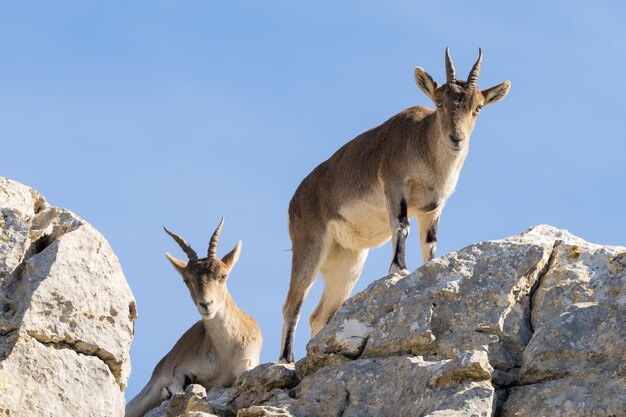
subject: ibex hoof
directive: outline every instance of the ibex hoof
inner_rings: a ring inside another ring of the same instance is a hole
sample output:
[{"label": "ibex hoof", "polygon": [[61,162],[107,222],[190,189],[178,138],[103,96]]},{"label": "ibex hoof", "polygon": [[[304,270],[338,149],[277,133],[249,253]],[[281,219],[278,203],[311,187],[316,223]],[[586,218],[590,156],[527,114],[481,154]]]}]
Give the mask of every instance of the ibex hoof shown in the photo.
[{"label": "ibex hoof", "polygon": [[394,265],[391,266],[389,273],[392,275],[403,277],[409,274],[410,272],[405,268],[400,268]]}]

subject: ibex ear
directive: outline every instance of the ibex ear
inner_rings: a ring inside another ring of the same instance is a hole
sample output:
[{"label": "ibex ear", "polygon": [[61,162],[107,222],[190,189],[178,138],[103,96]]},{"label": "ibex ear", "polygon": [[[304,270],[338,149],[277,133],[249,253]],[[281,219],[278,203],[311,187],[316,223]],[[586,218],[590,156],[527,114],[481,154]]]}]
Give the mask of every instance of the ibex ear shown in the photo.
[{"label": "ibex ear", "polygon": [[421,67],[416,67],[414,71],[414,75],[416,83],[421,90],[429,97],[434,100],[434,93],[438,86],[437,82]]},{"label": "ibex ear", "polygon": [[500,100],[506,96],[511,86],[510,81],[505,81],[500,84],[495,86],[481,91],[481,92],[485,99],[484,106],[495,103]]},{"label": "ibex ear", "polygon": [[177,271],[182,275],[184,270],[187,265],[187,263],[174,257],[170,254],[166,252],[166,256],[168,259],[172,264]]},{"label": "ibex ear", "polygon": [[224,262],[228,268],[229,272],[233,269],[234,266],[237,262],[240,256],[241,251],[242,243],[240,240],[236,245],[234,249],[222,258],[222,262]]}]

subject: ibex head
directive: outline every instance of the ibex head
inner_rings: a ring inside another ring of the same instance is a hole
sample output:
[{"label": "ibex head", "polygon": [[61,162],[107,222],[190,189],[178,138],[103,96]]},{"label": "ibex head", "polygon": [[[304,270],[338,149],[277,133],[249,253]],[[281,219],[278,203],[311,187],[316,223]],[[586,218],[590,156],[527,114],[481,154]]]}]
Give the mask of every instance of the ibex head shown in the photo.
[{"label": "ibex head", "polygon": [[239,258],[242,244],[240,240],[236,245],[235,248],[221,259],[217,258],[217,246],[223,223],[223,218],[213,234],[208,247],[207,257],[199,259],[196,253],[184,239],[165,228],[166,232],[175,240],[188,257],[189,261],[185,262],[174,257],[168,253],[165,254],[174,267],[181,275],[190,292],[192,298],[203,319],[213,319],[218,312],[222,310],[226,299],[227,291],[226,282],[229,274]]},{"label": "ibex head", "polygon": [[417,85],[426,95],[432,99],[436,107],[437,116],[443,135],[443,139],[452,150],[458,151],[466,147],[475,123],[478,114],[483,107],[496,102],[505,97],[509,90],[511,83],[507,81],[493,87],[480,91],[477,86],[482,60],[482,52],[479,48],[479,57],[469,73],[467,81],[456,79],[455,69],[449,53],[449,48],[446,48],[445,60],[446,64],[446,83],[440,86],[423,68],[417,67],[414,73]]}]

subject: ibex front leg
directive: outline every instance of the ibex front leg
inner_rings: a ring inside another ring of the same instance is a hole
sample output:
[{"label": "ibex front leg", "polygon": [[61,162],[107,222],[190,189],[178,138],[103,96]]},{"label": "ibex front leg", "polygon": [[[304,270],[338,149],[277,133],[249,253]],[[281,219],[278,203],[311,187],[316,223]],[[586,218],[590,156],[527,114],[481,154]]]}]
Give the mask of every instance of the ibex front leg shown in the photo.
[{"label": "ibex front leg", "polygon": [[417,215],[419,229],[421,250],[422,252],[423,262],[425,263],[434,258],[436,253],[437,237],[437,228],[442,208],[441,206],[430,212]]},{"label": "ibex front leg", "polygon": [[394,274],[407,275],[409,272],[406,266],[405,256],[406,248],[405,244],[410,230],[410,226],[408,218],[408,214],[407,199],[402,191],[404,187],[392,186],[385,190],[387,201],[387,207],[392,235],[393,258],[389,270],[389,274]]}]

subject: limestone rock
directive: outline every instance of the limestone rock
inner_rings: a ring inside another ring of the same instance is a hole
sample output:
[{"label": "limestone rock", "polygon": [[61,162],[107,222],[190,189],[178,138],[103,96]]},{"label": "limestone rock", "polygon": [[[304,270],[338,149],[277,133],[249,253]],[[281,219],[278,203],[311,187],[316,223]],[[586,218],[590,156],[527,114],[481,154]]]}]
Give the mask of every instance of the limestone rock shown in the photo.
[{"label": "limestone rock", "polygon": [[207,392],[203,386],[195,384],[188,385],[184,392],[174,394],[168,401],[164,401],[160,406],[146,413],[145,417],[219,417],[219,415],[214,413],[214,409],[207,401]]},{"label": "limestone rock", "polygon": [[452,360],[426,360],[419,356],[394,356],[382,358],[360,359],[321,369],[317,372],[304,378],[296,390],[295,399],[288,409],[296,416],[366,416],[425,415],[436,413],[449,412],[456,416],[491,416],[492,408],[493,387],[490,382],[490,370],[484,356],[465,353],[463,358]]},{"label": "limestone rock", "polygon": [[622,370],[621,375],[608,375],[598,378],[582,376],[578,377],[574,376],[546,381],[542,383],[513,388],[511,393],[506,402],[502,413],[502,417],[533,417],[537,416],[556,417],[620,417],[626,415],[626,375]]},{"label": "limestone rock", "polygon": [[594,245],[568,233],[549,226],[537,226],[519,235],[502,240],[479,243],[431,261],[406,277],[388,276],[374,282],[364,291],[347,300],[334,317],[307,346],[307,356],[296,364],[295,369],[285,365],[265,364],[243,374],[229,393],[227,415],[243,417],[374,416],[570,416],[622,416],[626,406],[626,248]]},{"label": "limestone rock", "polygon": [[0,178],[0,326],[0,415],[23,416],[62,416],[73,415],[122,416],[124,412],[123,394],[130,370],[129,349],[133,334],[133,323],[136,318],[135,303],[116,256],[102,235],[82,219],[68,210],[49,206],[41,195],[26,186],[5,178]]},{"label": "limestone rock", "polygon": [[531,321],[534,328],[533,337],[524,351],[520,375],[521,386],[513,389],[504,407],[503,416],[614,416],[626,414],[626,248],[594,245],[586,242],[561,241],[556,245],[550,264],[533,297]]},{"label": "limestone rock", "polygon": [[288,399],[287,391],[293,388],[300,382],[295,372],[295,368],[293,364],[283,364],[267,363],[262,364],[251,370],[244,372],[238,379],[230,391],[227,403],[229,411],[233,414],[236,414],[236,410],[273,401]]},{"label": "limestone rock", "polygon": [[223,417],[225,410],[225,405],[228,389],[218,388],[211,390],[208,399],[205,388],[197,384],[192,384],[187,386],[184,392],[176,393],[168,400],[161,403],[159,407],[153,409],[146,413],[145,417]]},{"label": "limestone rock", "polygon": [[275,407],[269,406],[252,406],[238,411],[237,417],[295,417],[285,408]]},{"label": "limestone rock", "polygon": [[206,397],[206,401],[210,404],[212,409],[214,413],[220,416],[224,416],[226,414],[227,406],[227,401],[230,394],[231,388],[217,387],[207,392]]},{"label": "limestone rock", "polygon": [[329,364],[351,359],[405,354],[426,355],[436,354],[443,358],[454,358],[464,351],[483,350],[489,354],[491,365],[499,369],[508,369],[519,365],[524,347],[533,335],[529,321],[529,294],[548,261],[556,238],[566,238],[572,235],[547,227],[539,227],[519,236],[504,240],[480,243],[431,261],[412,274],[402,278],[393,275],[374,282],[364,291],[347,300],[330,322],[307,346],[307,357],[296,367],[301,374],[305,375]]}]

